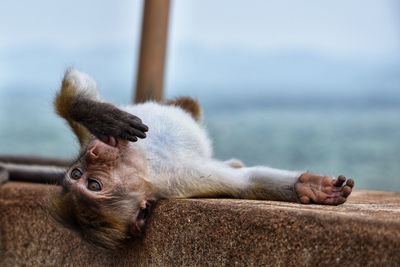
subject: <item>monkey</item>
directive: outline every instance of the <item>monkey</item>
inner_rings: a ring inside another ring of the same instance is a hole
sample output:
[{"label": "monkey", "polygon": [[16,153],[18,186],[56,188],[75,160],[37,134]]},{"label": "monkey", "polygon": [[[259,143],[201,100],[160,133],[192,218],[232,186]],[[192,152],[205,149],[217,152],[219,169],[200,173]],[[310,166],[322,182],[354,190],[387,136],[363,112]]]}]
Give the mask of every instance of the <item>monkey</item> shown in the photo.
[{"label": "monkey", "polygon": [[336,178],[314,174],[308,171],[293,171],[276,169],[265,166],[246,167],[241,161],[233,159],[225,162],[213,158],[211,141],[202,123],[200,103],[190,98],[182,98],[164,103],[148,102],[119,107],[103,101],[99,98],[95,81],[89,75],[74,69],[66,71],[59,91],[54,100],[55,110],[69,125],[80,143],[79,155],[66,172],[62,182],[62,192],[52,198],[48,207],[52,217],[77,233],[86,241],[101,248],[114,249],[121,247],[127,241],[141,236],[152,209],[158,200],[168,198],[221,197],[283,201],[308,204],[338,205],[344,203],[352,191],[355,182],[341,175]]}]

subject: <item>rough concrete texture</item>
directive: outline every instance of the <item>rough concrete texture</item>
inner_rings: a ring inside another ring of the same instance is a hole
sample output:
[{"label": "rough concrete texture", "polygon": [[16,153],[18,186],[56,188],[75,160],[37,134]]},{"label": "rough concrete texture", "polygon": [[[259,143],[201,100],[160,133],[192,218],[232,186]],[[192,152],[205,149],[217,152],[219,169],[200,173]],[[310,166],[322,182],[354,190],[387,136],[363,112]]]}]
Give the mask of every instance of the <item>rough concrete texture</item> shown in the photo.
[{"label": "rough concrete texture", "polygon": [[0,186],[0,266],[318,266],[400,266],[400,193],[364,191],[355,191],[346,204],[336,207],[265,201],[218,199],[163,200],[159,202],[152,215],[143,239],[132,242],[124,249],[117,252],[105,252],[86,244],[73,234],[52,222],[40,206],[50,191],[60,190],[54,186],[10,182]]}]

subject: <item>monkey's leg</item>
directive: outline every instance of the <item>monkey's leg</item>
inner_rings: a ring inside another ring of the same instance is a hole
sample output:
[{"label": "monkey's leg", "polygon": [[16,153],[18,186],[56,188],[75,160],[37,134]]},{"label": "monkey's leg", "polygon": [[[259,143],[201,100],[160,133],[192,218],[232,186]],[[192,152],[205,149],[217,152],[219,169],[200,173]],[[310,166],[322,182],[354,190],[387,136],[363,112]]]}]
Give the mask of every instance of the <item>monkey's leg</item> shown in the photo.
[{"label": "monkey's leg", "polygon": [[95,82],[86,74],[73,70],[68,70],[65,74],[60,91],[57,95],[54,102],[57,113],[67,121],[78,138],[82,147],[89,142],[90,136],[89,132],[103,141],[107,141],[109,136],[123,139],[131,141],[137,141],[137,137],[142,138],[146,137],[145,133],[148,129],[138,117],[121,110],[110,104],[99,101]]},{"label": "monkey's leg", "polygon": [[195,171],[190,171],[197,177],[187,182],[188,192],[194,196],[208,197],[219,196],[229,196],[248,199],[257,199],[274,200],[294,202],[336,205],[344,203],[351,192],[354,185],[354,181],[350,179],[345,183],[345,179],[342,175],[335,179],[329,177],[316,175],[306,172],[280,170],[262,166],[252,167],[245,167],[237,169],[232,168],[220,162],[211,162],[194,167]]},{"label": "monkey's leg", "polygon": [[177,188],[168,188],[169,191],[176,191],[179,197],[213,197],[228,196],[236,198],[277,200],[298,202],[298,198],[294,188],[296,182],[303,172],[296,172],[274,169],[266,167],[250,167],[232,168],[227,162],[198,160],[198,161],[193,160],[184,164],[183,172],[176,175],[176,181],[171,181],[168,183],[177,186]]},{"label": "monkey's leg", "polygon": [[305,204],[312,203],[330,205],[338,205],[344,203],[351,192],[355,182],[351,178],[345,183],[346,179],[344,176],[340,176],[336,179],[326,176],[317,175],[306,172],[295,172],[285,171],[264,167],[253,167],[248,169],[249,185],[247,189],[250,196],[254,194],[258,198],[265,196],[269,199],[274,200],[293,201]]},{"label": "monkey's leg", "polygon": [[198,101],[189,97],[180,97],[173,100],[166,101],[165,103],[168,105],[178,106],[187,112],[197,121],[201,121],[202,113],[200,105]]}]

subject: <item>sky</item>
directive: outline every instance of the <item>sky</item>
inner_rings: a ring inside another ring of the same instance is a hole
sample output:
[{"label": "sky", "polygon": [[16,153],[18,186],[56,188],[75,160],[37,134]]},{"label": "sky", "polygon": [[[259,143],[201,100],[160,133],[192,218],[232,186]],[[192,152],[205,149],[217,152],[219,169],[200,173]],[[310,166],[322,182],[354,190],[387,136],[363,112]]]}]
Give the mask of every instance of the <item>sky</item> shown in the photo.
[{"label": "sky", "polygon": [[[171,40],[173,47],[188,43],[213,47],[222,47],[231,46],[258,49],[265,49],[302,46],[339,53],[375,54],[380,53],[398,53],[400,49],[400,33],[398,29],[400,21],[400,4],[395,0],[331,0],[322,2],[317,0],[278,0],[272,1],[254,0],[250,1],[240,0],[205,0],[201,1],[189,0],[174,0],[171,9]],[[76,46],[95,46],[131,44],[137,41],[142,7],[142,1],[135,0],[105,1],[88,0],[84,1],[73,0],[65,1],[39,0],[35,1],[23,0],[2,0],[0,4],[0,47],[35,45]]]},{"label": "sky", "polygon": [[380,53],[391,54],[398,53],[400,48],[399,14],[400,8],[398,1],[350,0],[321,1],[315,0],[300,1],[288,0],[265,1],[261,0],[245,1],[241,0],[221,1],[206,0],[204,1],[176,1],[173,15],[173,33],[177,43],[192,42],[206,45],[223,47],[232,45],[263,50],[287,47],[304,47],[337,53],[376,54]]},{"label": "sky", "polygon": [[[316,79],[312,72],[304,73],[303,69],[318,70],[320,65],[327,66],[332,64],[325,59],[346,60],[361,63],[370,60],[366,65],[383,69],[375,60],[400,62],[400,3],[395,0],[295,0],[253,1],[237,0],[174,0],[171,7],[166,79],[167,88],[183,87],[188,84],[205,83],[230,85],[231,76],[242,80],[240,84],[248,84],[259,79],[258,84],[264,84],[268,75],[262,70],[267,68],[272,78],[294,77],[294,82]],[[37,0],[1,0],[0,5],[0,85],[25,82],[55,84],[60,78],[65,68],[72,66],[79,67],[95,76],[101,82],[108,77],[109,83],[120,81],[131,86],[134,82],[137,62],[143,1],[131,0],[107,1],[103,0],[67,1]],[[304,67],[297,65],[296,60],[314,64]],[[325,72],[341,71],[337,66]],[[347,68],[342,68],[343,76],[347,73]],[[357,69],[351,63],[348,68]],[[315,58],[323,58],[319,63]],[[265,67],[266,62],[270,62],[269,66]]]}]

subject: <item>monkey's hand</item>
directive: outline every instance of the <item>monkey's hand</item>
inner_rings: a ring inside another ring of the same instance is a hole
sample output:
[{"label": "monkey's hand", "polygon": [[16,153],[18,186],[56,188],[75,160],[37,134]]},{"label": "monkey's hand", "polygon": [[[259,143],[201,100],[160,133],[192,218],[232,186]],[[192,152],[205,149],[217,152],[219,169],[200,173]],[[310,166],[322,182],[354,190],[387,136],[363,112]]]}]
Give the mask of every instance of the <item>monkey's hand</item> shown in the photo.
[{"label": "monkey's hand", "polygon": [[111,104],[94,101],[86,98],[77,98],[71,107],[70,114],[73,119],[83,125],[94,135],[102,141],[107,141],[108,136],[119,138],[135,142],[140,138],[145,138],[148,127],[142,123],[141,119],[127,112],[121,110]]}]

